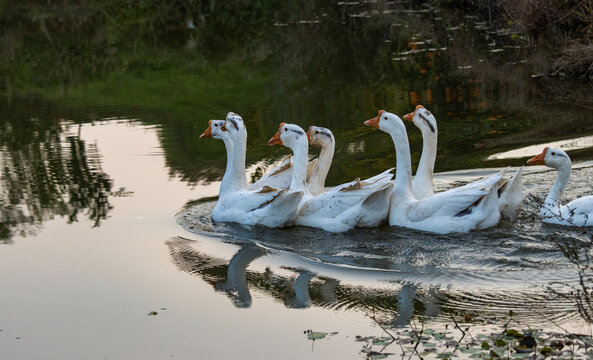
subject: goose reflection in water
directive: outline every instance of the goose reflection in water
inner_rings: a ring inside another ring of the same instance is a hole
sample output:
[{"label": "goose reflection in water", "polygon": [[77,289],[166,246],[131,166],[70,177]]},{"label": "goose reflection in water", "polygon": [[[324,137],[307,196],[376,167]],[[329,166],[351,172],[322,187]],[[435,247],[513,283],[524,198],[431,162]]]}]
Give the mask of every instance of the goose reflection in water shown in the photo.
[{"label": "goose reflection in water", "polygon": [[[401,273],[391,280],[381,277],[377,278],[378,283],[383,283],[379,287],[349,284],[347,280],[334,278],[327,275],[331,268],[325,268],[323,264],[312,268],[308,261],[300,262],[289,256],[285,259],[290,266],[277,263],[286,255],[283,251],[265,248],[255,243],[249,242],[242,244],[223,244],[237,249],[229,261],[208,252],[208,246],[199,241],[177,238],[167,242],[173,261],[179,270],[198,276],[213,287],[215,291],[225,293],[236,308],[249,308],[253,301],[250,291],[256,289],[259,293],[274,299],[290,309],[303,309],[315,306],[335,310],[357,310],[374,314],[396,327],[406,327],[418,317],[449,322],[451,316],[464,318],[467,313],[481,321],[505,317],[511,308],[515,313],[514,319],[524,324],[541,325],[550,321],[559,324],[569,324],[577,322],[579,316],[573,299],[564,295],[547,291],[542,287],[539,292],[533,289],[503,291],[498,289],[466,290],[439,285],[426,285],[401,279]],[[257,258],[262,262],[257,265],[264,271],[247,270]],[[361,269],[359,276],[366,271]]]},{"label": "goose reflection in water", "polygon": [[[340,283],[337,279],[321,277],[316,273],[303,269],[290,269],[298,273],[298,274],[292,283],[292,292],[287,294],[284,302],[287,307],[296,309],[303,308],[307,308],[311,306],[313,302],[311,296],[311,292],[314,292],[315,300],[315,304],[322,306],[330,306],[337,301],[336,293],[336,289]],[[317,278],[320,282],[313,283],[311,281]]]},{"label": "goose reflection in water", "polygon": [[243,243],[228,262],[199,250],[199,243],[191,240],[179,238],[167,242],[174,262],[179,270],[200,276],[217,291],[226,293],[236,308],[250,308],[253,300],[250,291],[250,287],[256,288],[283,302],[287,308],[296,309],[308,308],[314,305],[330,308],[354,308],[372,309],[391,314],[396,313],[397,317],[393,321],[393,325],[402,326],[408,325],[415,312],[414,302],[422,298],[426,316],[439,314],[438,306],[434,302],[434,297],[417,295],[417,285],[409,283],[402,286],[398,293],[379,291],[377,293],[356,287],[340,286],[340,282],[333,278],[322,276],[310,270],[281,265],[280,269],[296,273],[295,277],[290,276],[286,277],[275,274],[268,268],[262,273],[252,272],[248,275],[247,269],[252,262],[273,252],[253,243]]},{"label": "goose reflection in water", "polygon": [[[252,297],[250,291],[250,285],[266,292],[283,301],[288,308],[305,308],[310,307],[312,303],[310,289],[314,286],[310,283],[318,275],[307,270],[287,267],[282,268],[298,273],[295,279],[282,277],[271,273],[268,268],[264,273],[248,277],[247,268],[253,261],[270,253],[270,251],[253,243],[244,243],[228,262],[200,251],[197,247],[198,243],[187,239],[178,238],[167,241],[173,261],[179,270],[200,276],[218,291],[226,293],[237,308],[249,308],[252,303]],[[314,285],[316,301],[323,305],[333,304],[336,300],[335,290],[340,282],[331,278],[320,278],[320,283]]]},{"label": "goose reflection in water", "polygon": [[249,308],[252,303],[252,298],[248,287],[246,274],[248,265],[258,258],[265,255],[268,252],[263,248],[254,244],[245,244],[235,253],[228,264],[226,281],[222,281],[216,282],[215,286],[216,290],[226,292],[232,300],[233,304],[238,308]]}]

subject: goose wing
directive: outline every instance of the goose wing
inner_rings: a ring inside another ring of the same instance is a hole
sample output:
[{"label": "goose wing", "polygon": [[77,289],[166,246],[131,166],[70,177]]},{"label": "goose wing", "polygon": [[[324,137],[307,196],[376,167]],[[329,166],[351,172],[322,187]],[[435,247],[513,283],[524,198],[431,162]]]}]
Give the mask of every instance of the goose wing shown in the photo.
[{"label": "goose wing", "polygon": [[329,191],[316,196],[310,199],[303,205],[299,211],[299,215],[304,217],[313,216],[324,218],[333,218],[353,207],[363,202],[369,196],[375,192],[381,190],[385,184],[380,182],[376,182],[371,184],[363,182],[358,179],[349,183],[343,184],[333,188]]},{"label": "goose wing", "polygon": [[[461,187],[438,193],[422,199],[417,202],[410,210],[409,215],[410,220],[415,221],[419,221],[430,217],[449,216],[451,217],[459,215],[480,203],[480,202],[490,191],[493,185],[480,187],[476,186],[466,187]],[[500,180],[500,176],[497,181],[493,183],[497,184]]]}]

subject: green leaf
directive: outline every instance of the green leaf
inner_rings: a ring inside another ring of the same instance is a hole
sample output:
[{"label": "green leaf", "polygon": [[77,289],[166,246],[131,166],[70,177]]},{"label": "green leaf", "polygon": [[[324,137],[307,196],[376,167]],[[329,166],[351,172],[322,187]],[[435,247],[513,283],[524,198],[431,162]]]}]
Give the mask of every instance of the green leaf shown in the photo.
[{"label": "green leaf", "polygon": [[507,345],[507,342],[502,339],[498,339],[494,342],[494,346],[499,347],[503,347]]},{"label": "green leaf", "polygon": [[545,357],[546,357],[552,354],[552,349],[550,347],[546,346],[544,346],[540,351],[541,354]]},{"label": "green leaf", "polygon": [[453,355],[451,352],[445,352],[440,354],[439,355],[438,353],[437,358],[446,359],[451,359]]},{"label": "green leaf", "polygon": [[328,334],[329,333],[322,332],[318,332],[310,331],[312,332],[308,333],[307,338],[310,340],[317,340],[325,338]]},{"label": "green leaf", "polygon": [[489,350],[490,349],[490,345],[485,341],[483,343],[482,341],[481,348],[485,350]]},{"label": "green leaf", "polygon": [[387,358],[388,355],[380,353],[374,353],[370,355],[370,358],[375,359],[382,359]]},{"label": "green leaf", "polygon": [[518,331],[514,329],[508,329],[505,331],[505,335],[510,336],[511,336],[519,338],[523,338],[525,336]]}]

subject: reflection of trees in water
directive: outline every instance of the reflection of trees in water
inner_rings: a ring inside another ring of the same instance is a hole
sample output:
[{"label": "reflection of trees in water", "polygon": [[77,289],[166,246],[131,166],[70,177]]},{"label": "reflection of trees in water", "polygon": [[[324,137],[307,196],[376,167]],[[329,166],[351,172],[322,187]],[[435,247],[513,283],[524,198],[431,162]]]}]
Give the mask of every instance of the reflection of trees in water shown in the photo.
[{"label": "reflection of trees in water", "polygon": [[566,284],[554,284],[550,287],[550,291],[574,302],[577,306],[579,314],[589,323],[593,323],[593,234],[584,231],[580,234],[574,234],[566,233],[559,235],[556,240],[557,245],[564,255],[575,267],[578,273],[579,278],[579,282],[578,286]]},{"label": "reflection of trees in water", "polygon": [[8,113],[0,129],[0,162],[1,166],[0,185],[0,237],[7,240],[14,233],[24,236],[36,233],[44,221],[52,219],[56,216],[67,217],[69,223],[78,221],[81,214],[93,222],[93,227],[99,226],[101,221],[105,220],[112,207],[108,200],[112,187],[112,181],[107,174],[102,171],[100,157],[95,145],[88,145],[77,135],[66,135],[63,127],[59,124],[34,118],[24,120]]}]

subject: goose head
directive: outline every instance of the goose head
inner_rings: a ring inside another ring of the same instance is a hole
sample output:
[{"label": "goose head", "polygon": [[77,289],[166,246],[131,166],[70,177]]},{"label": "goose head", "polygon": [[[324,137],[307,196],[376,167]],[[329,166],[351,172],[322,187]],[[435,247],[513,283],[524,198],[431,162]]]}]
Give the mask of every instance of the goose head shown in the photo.
[{"label": "goose head", "polygon": [[364,122],[365,125],[375,127],[394,136],[401,138],[402,137],[407,137],[406,129],[404,124],[400,117],[392,113],[387,112],[383,110],[379,110],[378,115],[375,117]]},{"label": "goose head", "polygon": [[209,120],[209,124],[207,129],[201,134],[199,138],[207,138],[224,139],[229,136],[229,132],[227,130],[225,126],[225,120]]},{"label": "goose head", "polygon": [[286,146],[293,150],[308,146],[308,141],[307,136],[304,130],[300,127],[296,125],[292,124],[281,123],[277,132],[268,142],[268,145],[272,146],[277,144]]},{"label": "goose head", "polygon": [[335,139],[333,133],[329,129],[322,127],[310,126],[306,134],[310,145],[322,149],[327,148],[335,144]]},{"label": "goose head", "polygon": [[230,133],[231,137],[235,138],[239,137],[242,139],[247,139],[247,132],[246,127],[243,120],[241,116],[233,112],[228,112],[226,118],[226,123],[225,125],[228,132]]},{"label": "goose head", "polygon": [[571,167],[571,161],[569,156],[565,151],[546,147],[542,153],[531,158],[527,161],[527,164],[532,165],[545,165],[549,167],[557,169],[567,166]]},{"label": "goose head", "polygon": [[436,119],[429,110],[428,110],[421,105],[417,105],[414,112],[404,115],[403,119],[413,122],[421,131],[423,135],[426,135],[437,138],[438,134],[438,129]]}]

